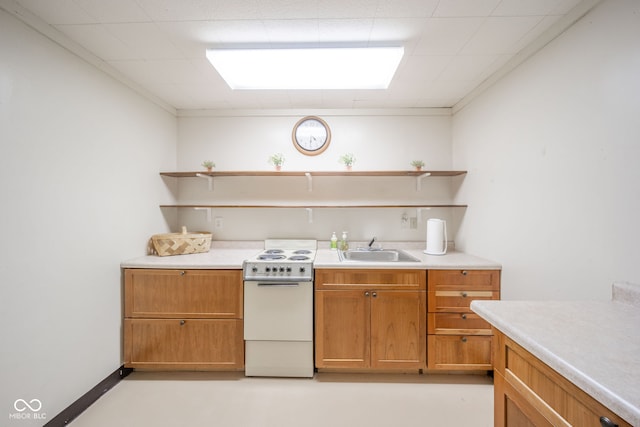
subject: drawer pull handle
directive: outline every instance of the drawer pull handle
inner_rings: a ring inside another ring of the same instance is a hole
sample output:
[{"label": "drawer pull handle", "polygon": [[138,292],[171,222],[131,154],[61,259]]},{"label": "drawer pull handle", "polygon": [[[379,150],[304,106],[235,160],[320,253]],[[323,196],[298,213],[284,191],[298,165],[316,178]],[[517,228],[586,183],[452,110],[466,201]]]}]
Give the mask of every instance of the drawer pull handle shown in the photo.
[{"label": "drawer pull handle", "polygon": [[601,416],[600,418],[600,422],[602,427],[618,427],[618,424],[615,423],[608,418],[604,416]]},{"label": "drawer pull handle", "polygon": [[465,343],[467,342],[467,337],[462,337],[461,340],[464,344]]},{"label": "drawer pull handle", "polygon": [[467,319],[467,315],[466,314],[462,314],[461,317],[464,321],[465,320]]},{"label": "drawer pull handle", "polygon": [[468,296],[467,292],[461,292],[461,296],[464,298],[466,298]]},{"label": "drawer pull handle", "polygon": [[364,294],[367,298],[370,294],[367,290]]},{"label": "drawer pull handle", "polygon": [[183,326],[184,326],[186,322],[184,321],[186,320],[180,320],[180,325]]},{"label": "drawer pull handle", "polygon": [[465,276],[468,274],[468,271],[464,270],[463,271],[462,269],[461,274]]},{"label": "drawer pull handle", "polygon": [[180,271],[180,276],[183,276],[187,273],[185,271]]},{"label": "drawer pull handle", "polygon": [[377,293],[375,292],[373,292],[372,295],[374,298],[377,297]]}]

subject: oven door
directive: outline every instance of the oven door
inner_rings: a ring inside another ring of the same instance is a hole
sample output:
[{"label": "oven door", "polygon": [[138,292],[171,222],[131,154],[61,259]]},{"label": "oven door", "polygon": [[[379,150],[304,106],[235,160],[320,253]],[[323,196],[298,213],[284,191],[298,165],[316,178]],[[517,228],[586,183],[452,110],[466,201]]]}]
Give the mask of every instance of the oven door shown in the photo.
[{"label": "oven door", "polygon": [[313,341],[313,282],[244,281],[244,339],[248,341],[252,340],[261,341]]}]

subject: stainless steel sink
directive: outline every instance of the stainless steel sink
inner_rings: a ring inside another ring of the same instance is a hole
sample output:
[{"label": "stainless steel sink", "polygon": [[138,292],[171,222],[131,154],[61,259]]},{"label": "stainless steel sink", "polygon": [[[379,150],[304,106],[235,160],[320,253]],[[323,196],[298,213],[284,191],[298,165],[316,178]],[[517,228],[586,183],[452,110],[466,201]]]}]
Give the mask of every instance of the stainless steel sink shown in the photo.
[{"label": "stainless steel sink", "polygon": [[338,254],[341,262],[353,261],[356,262],[420,262],[420,260],[402,250],[396,249],[381,249],[377,250],[359,249],[355,249],[344,251],[339,250]]}]

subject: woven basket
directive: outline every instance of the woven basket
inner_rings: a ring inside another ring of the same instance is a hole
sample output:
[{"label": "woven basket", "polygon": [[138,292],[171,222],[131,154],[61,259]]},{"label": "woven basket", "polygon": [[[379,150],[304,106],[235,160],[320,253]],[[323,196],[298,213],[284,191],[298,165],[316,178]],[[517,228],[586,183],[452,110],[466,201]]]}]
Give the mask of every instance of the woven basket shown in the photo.
[{"label": "woven basket", "polygon": [[210,249],[212,234],[208,232],[187,232],[186,227],[182,227],[182,233],[173,233],[153,235],[151,239],[152,243],[152,253],[161,256],[169,256],[208,252]]}]

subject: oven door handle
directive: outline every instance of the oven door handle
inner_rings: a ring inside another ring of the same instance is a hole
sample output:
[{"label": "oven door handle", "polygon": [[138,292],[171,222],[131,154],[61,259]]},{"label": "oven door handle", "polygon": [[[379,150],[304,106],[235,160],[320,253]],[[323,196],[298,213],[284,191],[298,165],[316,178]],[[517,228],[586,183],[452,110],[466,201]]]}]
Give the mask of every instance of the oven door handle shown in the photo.
[{"label": "oven door handle", "polygon": [[279,282],[275,282],[273,283],[258,283],[259,288],[260,287],[298,287],[300,283],[295,282],[287,283]]}]

